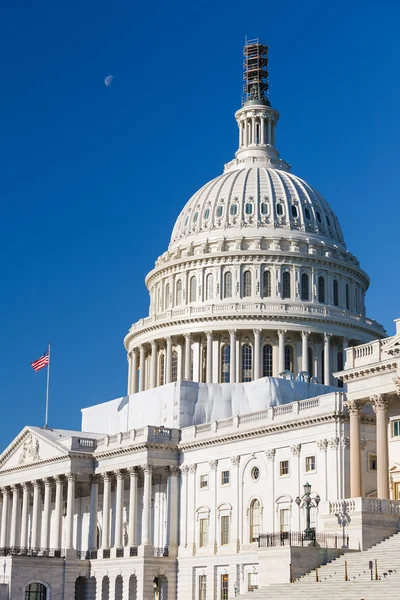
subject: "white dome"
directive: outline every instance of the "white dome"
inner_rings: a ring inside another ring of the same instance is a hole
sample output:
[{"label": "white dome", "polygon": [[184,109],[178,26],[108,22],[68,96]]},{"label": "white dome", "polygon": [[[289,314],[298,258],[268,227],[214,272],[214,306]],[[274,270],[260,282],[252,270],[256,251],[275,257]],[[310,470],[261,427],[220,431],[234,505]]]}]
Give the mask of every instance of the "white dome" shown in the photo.
[{"label": "white dome", "polygon": [[[263,166],[247,166],[231,168],[223,174],[207,183],[191,197],[180,214],[173,229],[171,240],[172,246],[190,242],[192,238],[197,240],[199,236],[211,239],[223,235],[229,237],[239,229],[246,228],[246,235],[250,234],[249,229],[269,229],[268,235],[273,234],[273,230],[279,229],[279,235],[293,237],[294,232],[302,237],[301,231],[305,237],[322,237],[330,241],[344,246],[343,235],[337,218],[328,204],[320,194],[302,179],[284,170]],[[263,231],[262,235],[268,234]]]}]

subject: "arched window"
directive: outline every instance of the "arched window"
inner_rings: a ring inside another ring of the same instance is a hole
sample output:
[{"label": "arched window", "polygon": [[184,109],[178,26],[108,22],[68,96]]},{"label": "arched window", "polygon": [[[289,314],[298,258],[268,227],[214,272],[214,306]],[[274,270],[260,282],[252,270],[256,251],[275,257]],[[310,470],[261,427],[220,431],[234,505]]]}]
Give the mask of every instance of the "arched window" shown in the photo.
[{"label": "arched window", "polygon": [[[338,371],[342,371],[344,368],[344,355],[342,350],[339,350],[337,354],[337,369]],[[338,382],[338,387],[343,387],[343,381],[339,379]]]},{"label": "arched window", "polygon": [[182,304],[182,282],[180,279],[177,281],[176,288],[176,304],[177,306]]},{"label": "arched window", "polygon": [[172,354],[172,361],[171,365],[172,375],[172,382],[176,382],[177,381],[178,371],[178,355],[176,351],[173,351]]},{"label": "arched window", "polygon": [[47,588],[43,584],[39,583],[30,583],[25,589],[25,600],[46,600],[47,596]]},{"label": "arched window", "polygon": [[310,376],[313,376],[314,372],[313,355],[312,349],[309,346],[308,351],[308,372]]},{"label": "arched window", "polygon": [[221,352],[221,383],[230,383],[230,344],[223,344]]},{"label": "arched window", "polygon": [[350,284],[346,283],[345,291],[346,297],[346,309],[349,310],[350,310],[350,292],[349,285]]},{"label": "arched window", "polygon": [[245,271],[243,277],[243,297],[250,297],[252,294],[252,281],[251,272],[249,271]]},{"label": "arched window", "polygon": [[301,277],[301,299],[307,301],[309,300],[309,278],[307,274],[303,273]]},{"label": "arched window", "polygon": [[190,302],[195,302],[196,300],[196,277],[194,276],[193,275],[190,279]]},{"label": "arched window", "polygon": [[165,381],[165,360],[164,353],[162,353],[160,354],[159,363],[159,386],[164,385]]},{"label": "arched window", "polygon": [[213,299],[213,275],[210,273],[209,273],[206,278],[206,300],[210,300]]},{"label": "arched window", "polygon": [[271,297],[271,273],[269,270],[265,270],[263,274],[263,283],[262,285],[263,297]]},{"label": "arched window", "polygon": [[272,377],[273,375],[273,358],[272,347],[270,344],[266,344],[263,348],[263,377]]},{"label": "arched window", "polygon": [[292,346],[286,344],[285,349],[285,370],[289,371],[294,372],[293,354],[293,350]]},{"label": "arched window", "polygon": [[325,281],[324,277],[320,276],[318,279],[318,301],[321,303],[325,303]]},{"label": "arched window", "polygon": [[247,343],[242,346],[242,382],[248,382],[252,381],[252,348],[250,344]]},{"label": "arched window", "polygon": [[165,288],[164,308],[166,310],[169,308],[170,304],[170,287],[168,283]]},{"label": "arched window", "polygon": [[338,282],[335,278],[333,281],[333,302],[334,306],[338,306],[339,304],[339,289]]},{"label": "arched window", "polygon": [[260,503],[258,499],[254,499],[251,503],[250,508],[250,542],[254,542],[258,540],[260,534],[261,518],[261,510]]},{"label": "arched window", "polygon": [[228,298],[232,297],[232,273],[230,272],[226,272],[224,276],[224,298]]},{"label": "arched window", "polygon": [[282,297],[283,299],[292,297],[291,296],[291,287],[290,274],[287,270],[283,273],[282,280]]}]

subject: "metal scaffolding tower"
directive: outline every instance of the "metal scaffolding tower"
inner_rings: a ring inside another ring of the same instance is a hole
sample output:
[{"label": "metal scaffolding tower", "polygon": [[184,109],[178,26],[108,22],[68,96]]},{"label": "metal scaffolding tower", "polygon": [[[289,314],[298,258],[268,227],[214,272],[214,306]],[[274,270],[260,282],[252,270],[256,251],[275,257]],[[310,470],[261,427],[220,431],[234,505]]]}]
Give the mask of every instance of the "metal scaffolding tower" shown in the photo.
[{"label": "metal scaffolding tower", "polygon": [[262,100],[270,105],[268,97],[268,45],[260,43],[258,37],[257,39],[246,41],[243,53],[244,57],[243,68],[244,66],[243,83],[243,89],[242,104],[248,101],[255,100]]}]

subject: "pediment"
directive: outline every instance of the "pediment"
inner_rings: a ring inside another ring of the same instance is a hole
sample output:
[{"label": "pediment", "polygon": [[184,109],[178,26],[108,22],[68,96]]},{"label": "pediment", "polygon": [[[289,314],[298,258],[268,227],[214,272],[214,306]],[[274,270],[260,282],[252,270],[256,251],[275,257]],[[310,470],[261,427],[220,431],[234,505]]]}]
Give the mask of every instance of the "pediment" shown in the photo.
[{"label": "pediment", "polygon": [[30,465],[53,460],[59,458],[64,458],[68,456],[68,451],[57,444],[47,439],[32,428],[26,427],[13,441],[0,456],[0,472],[11,469],[29,467]]},{"label": "pediment", "polygon": [[400,353],[400,334],[396,334],[396,335],[389,339],[386,343],[384,341],[382,344],[382,350],[387,353],[390,354],[396,354]]}]

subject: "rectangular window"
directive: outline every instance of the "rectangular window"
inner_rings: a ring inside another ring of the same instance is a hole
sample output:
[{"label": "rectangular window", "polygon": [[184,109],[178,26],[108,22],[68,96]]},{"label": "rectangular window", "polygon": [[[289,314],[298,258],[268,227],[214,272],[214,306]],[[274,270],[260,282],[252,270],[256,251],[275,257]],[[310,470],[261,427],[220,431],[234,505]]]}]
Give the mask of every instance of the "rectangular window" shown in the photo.
[{"label": "rectangular window", "polygon": [[306,457],[305,462],[306,460],[305,468],[306,472],[314,472],[316,469],[316,459],[315,454],[314,456],[310,456]]},{"label": "rectangular window", "polygon": [[204,475],[200,475],[200,489],[207,489],[208,487],[208,474],[202,474]]},{"label": "rectangular window", "polygon": [[375,454],[368,454],[368,467],[369,471],[377,471],[377,455]]},{"label": "rectangular window", "polygon": [[229,516],[222,516],[221,519],[221,545],[225,545],[229,543]]},{"label": "rectangular window", "polygon": [[228,485],[230,482],[230,471],[228,470],[226,471],[222,471],[221,474],[221,485]]},{"label": "rectangular window", "polygon": [[206,600],[206,575],[200,575],[199,578],[199,597],[198,595],[199,600]]},{"label": "rectangular window", "polygon": [[280,461],[280,476],[288,476],[289,474],[289,461],[287,460],[282,460],[284,461]]},{"label": "rectangular window", "polygon": [[290,530],[290,509],[281,509],[280,512],[280,532],[283,534],[288,534]]},{"label": "rectangular window", "polygon": [[257,589],[258,589],[258,573],[256,572],[252,572],[248,573],[248,591],[253,591]]},{"label": "rectangular window", "polygon": [[396,421],[392,421],[392,433],[393,437],[399,437],[400,435],[400,420],[394,420]]},{"label": "rectangular window", "polygon": [[229,578],[228,574],[224,574],[222,575],[221,576],[221,591],[220,596],[221,600],[228,600],[229,596],[228,597],[229,591]]},{"label": "rectangular window", "polygon": [[200,547],[206,547],[208,543],[208,518],[201,518],[200,521]]}]

